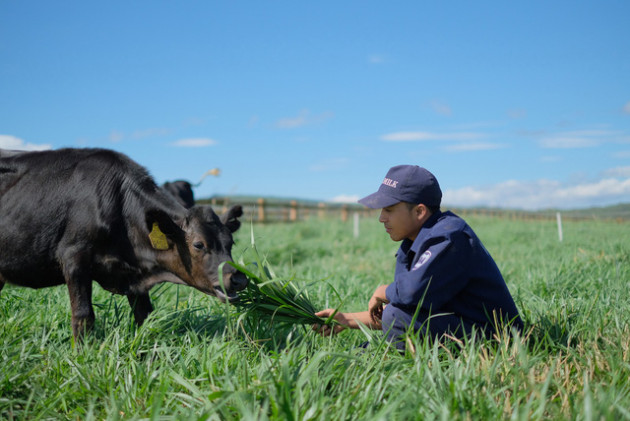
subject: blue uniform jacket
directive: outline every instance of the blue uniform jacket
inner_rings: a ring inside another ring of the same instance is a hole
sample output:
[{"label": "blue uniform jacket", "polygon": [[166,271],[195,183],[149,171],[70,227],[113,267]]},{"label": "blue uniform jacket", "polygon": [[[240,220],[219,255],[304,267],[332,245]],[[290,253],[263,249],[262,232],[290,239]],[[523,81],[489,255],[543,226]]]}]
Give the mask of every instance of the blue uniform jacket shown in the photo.
[{"label": "blue uniform jacket", "polygon": [[458,317],[467,325],[476,325],[481,328],[486,328],[494,325],[493,311],[497,313],[498,321],[509,322],[518,329],[522,328],[522,323],[513,299],[495,262],[471,228],[464,220],[451,212],[436,212],[422,227],[415,241],[404,240],[396,256],[397,260],[394,282],[387,287],[386,295],[391,304],[406,312],[414,313],[419,302],[424,313],[438,314],[449,313]]}]

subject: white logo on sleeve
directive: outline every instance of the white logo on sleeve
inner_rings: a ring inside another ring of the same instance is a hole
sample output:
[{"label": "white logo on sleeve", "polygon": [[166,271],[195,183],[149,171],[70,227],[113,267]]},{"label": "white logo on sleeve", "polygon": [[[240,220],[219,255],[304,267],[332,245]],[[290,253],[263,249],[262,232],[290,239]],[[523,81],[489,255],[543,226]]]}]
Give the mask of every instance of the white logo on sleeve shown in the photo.
[{"label": "white logo on sleeve", "polygon": [[431,253],[428,249],[427,251],[426,251],[422,254],[416,264],[413,266],[412,271],[418,269],[427,262],[430,258],[432,254]]}]

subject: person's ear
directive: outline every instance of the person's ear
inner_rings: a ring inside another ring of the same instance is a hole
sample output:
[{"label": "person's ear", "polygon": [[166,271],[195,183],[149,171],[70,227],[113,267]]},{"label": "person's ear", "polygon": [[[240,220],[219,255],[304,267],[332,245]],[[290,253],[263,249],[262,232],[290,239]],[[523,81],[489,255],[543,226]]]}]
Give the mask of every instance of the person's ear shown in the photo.
[{"label": "person's ear", "polygon": [[429,210],[427,206],[423,204],[418,204],[415,208],[415,213],[417,218],[420,219],[426,218],[429,213]]}]

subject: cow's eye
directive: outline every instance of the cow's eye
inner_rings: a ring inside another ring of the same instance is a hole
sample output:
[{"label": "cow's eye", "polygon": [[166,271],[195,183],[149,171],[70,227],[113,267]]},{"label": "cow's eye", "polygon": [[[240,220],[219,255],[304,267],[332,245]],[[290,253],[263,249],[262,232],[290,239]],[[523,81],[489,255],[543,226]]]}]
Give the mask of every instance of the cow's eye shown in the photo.
[{"label": "cow's eye", "polygon": [[205,248],[203,242],[198,241],[193,243],[193,247],[198,250],[203,250]]}]

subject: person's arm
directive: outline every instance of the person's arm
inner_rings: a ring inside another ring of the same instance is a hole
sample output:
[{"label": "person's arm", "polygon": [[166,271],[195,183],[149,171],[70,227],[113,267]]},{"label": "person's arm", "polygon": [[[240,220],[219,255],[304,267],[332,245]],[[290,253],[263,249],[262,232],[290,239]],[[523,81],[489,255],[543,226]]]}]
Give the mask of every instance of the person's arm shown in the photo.
[{"label": "person's arm", "polygon": [[[334,325],[321,325],[317,324],[313,325],[313,330],[314,330],[324,336],[329,336],[338,333],[347,328],[354,329],[359,329],[359,326],[362,324],[372,329],[380,329],[380,322],[377,324],[372,321],[368,311],[363,312],[349,313],[337,312],[333,318],[339,323]],[[327,309],[316,313],[315,315],[324,318],[328,318],[336,310],[332,309]]]},{"label": "person's arm", "polygon": [[[339,324],[333,326],[314,324],[312,329],[325,336],[327,336],[338,333],[346,328],[357,329],[362,325],[375,330],[381,329],[381,320],[383,305],[387,303],[385,292],[387,285],[382,285],[376,289],[369,302],[368,311],[351,313],[347,313],[339,312],[335,313],[334,318]],[[331,316],[336,311],[333,309],[327,309],[314,314],[317,316],[325,319]]]}]

